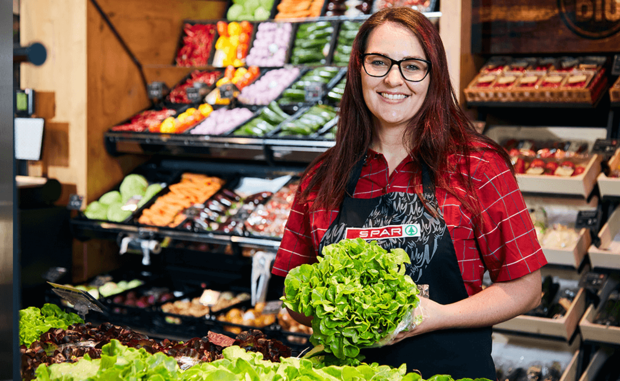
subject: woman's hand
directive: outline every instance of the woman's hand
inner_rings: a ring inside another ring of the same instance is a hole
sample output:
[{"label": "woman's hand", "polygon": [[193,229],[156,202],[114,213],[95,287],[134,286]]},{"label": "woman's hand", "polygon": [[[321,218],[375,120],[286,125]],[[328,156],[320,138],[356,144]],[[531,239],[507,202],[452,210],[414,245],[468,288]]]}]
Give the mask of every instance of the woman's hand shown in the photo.
[{"label": "woman's hand", "polygon": [[[445,306],[438,303],[427,298],[420,298],[420,305],[423,318],[422,322],[411,330],[400,332],[392,341],[389,345],[397,343],[404,339],[440,329],[446,324],[442,322],[445,318]],[[414,311],[415,314],[420,312]]]},{"label": "woman's hand", "polygon": [[529,311],[540,304],[542,284],[540,270],[511,281],[494,283],[479,293],[455,303],[442,305],[426,298],[421,298],[424,320],[418,326],[409,331],[399,333],[391,344],[398,342],[406,338],[441,329],[456,328],[474,328],[491,326],[502,322]]}]

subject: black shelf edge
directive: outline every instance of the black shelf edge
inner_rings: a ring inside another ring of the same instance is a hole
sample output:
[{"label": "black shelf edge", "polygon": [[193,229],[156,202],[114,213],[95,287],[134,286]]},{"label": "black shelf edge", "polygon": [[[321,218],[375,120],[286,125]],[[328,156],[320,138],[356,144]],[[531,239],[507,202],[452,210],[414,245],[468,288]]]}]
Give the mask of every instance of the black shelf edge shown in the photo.
[{"label": "black shelf edge", "polygon": [[93,221],[72,219],[71,224],[75,236],[86,239],[93,238],[115,240],[119,234],[135,234],[142,237],[147,237],[155,239],[160,239],[169,238],[187,241],[220,244],[227,244],[234,243],[243,247],[248,246],[260,247],[270,249],[277,249],[280,245],[280,239],[274,238],[267,238],[226,235],[224,234],[216,234],[209,232],[200,232],[182,231],[164,228],[108,222]]}]

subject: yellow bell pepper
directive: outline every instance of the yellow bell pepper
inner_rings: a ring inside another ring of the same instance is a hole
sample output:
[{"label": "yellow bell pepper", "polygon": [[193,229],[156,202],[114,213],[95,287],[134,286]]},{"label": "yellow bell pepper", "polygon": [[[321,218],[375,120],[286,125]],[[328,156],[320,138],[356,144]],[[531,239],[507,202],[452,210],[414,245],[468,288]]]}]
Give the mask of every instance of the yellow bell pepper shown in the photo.
[{"label": "yellow bell pepper", "polygon": [[201,104],[199,107],[199,111],[205,118],[208,117],[213,110],[212,106],[208,104]]},{"label": "yellow bell pepper", "polygon": [[228,24],[228,32],[230,36],[238,36],[241,34],[242,30],[242,29],[239,23],[237,22],[232,22]]}]

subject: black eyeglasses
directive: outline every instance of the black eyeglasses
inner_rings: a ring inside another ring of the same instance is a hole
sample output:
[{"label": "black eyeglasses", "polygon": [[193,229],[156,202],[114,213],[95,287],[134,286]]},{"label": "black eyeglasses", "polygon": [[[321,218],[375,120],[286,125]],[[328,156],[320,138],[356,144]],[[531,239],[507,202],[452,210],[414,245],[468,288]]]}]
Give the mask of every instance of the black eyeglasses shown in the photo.
[{"label": "black eyeglasses", "polygon": [[398,61],[392,59],[384,55],[375,53],[364,53],[362,57],[363,68],[368,75],[374,77],[382,77],[386,76],[394,65],[397,65],[401,74],[405,80],[412,82],[419,82],[425,79],[431,68],[431,62],[426,60],[414,58],[410,58]]}]

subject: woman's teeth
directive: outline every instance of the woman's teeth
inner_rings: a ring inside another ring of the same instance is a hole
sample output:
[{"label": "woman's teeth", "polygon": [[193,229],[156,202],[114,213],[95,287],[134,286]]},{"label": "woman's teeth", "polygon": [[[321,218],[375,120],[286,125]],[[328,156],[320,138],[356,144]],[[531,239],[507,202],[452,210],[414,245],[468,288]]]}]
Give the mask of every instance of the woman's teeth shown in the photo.
[{"label": "woman's teeth", "polygon": [[400,100],[409,97],[403,94],[395,94],[383,93],[379,93],[381,96],[387,99],[394,100]]}]

